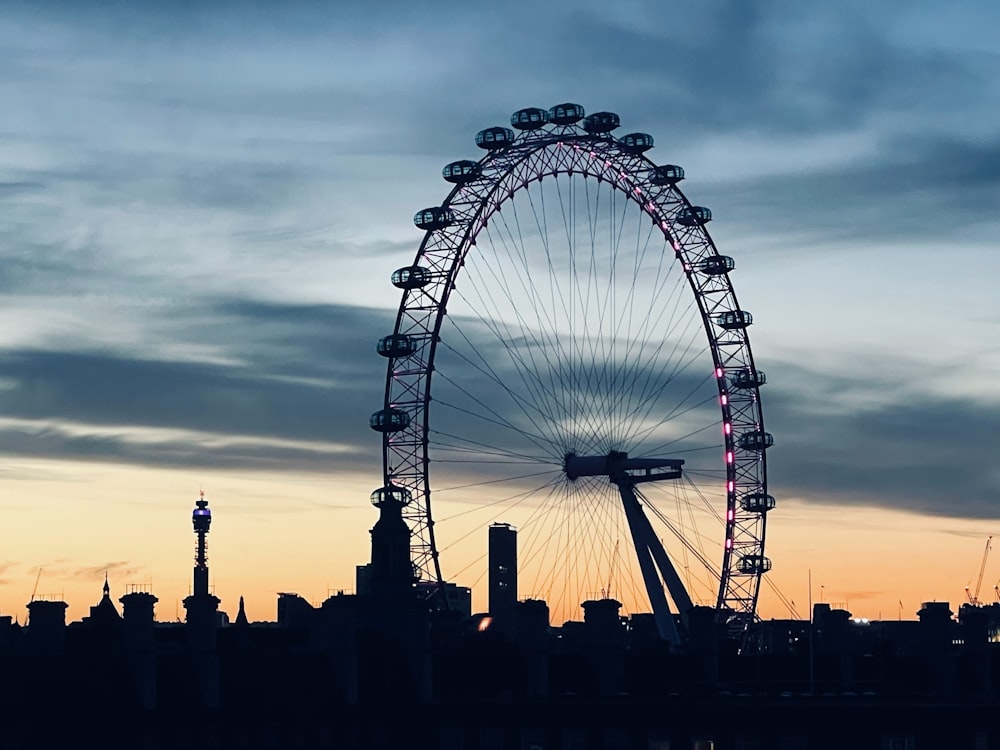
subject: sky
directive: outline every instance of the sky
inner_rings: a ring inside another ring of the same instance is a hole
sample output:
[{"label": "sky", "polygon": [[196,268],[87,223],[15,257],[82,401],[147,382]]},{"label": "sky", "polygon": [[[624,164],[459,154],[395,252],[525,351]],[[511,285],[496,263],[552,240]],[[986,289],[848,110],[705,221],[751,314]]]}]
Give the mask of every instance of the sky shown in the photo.
[{"label": "sky", "polygon": [[[274,619],[276,593],[294,591],[314,602],[354,586],[354,565],[365,562],[375,513],[367,497],[381,482],[380,443],[366,422],[382,401],[386,364],[373,352],[376,340],[391,331],[400,293],[388,283],[391,270],[411,263],[421,239],[411,216],[448,194],[439,169],[453,159],[479,158],[472,137],[523,107],[571,102],[620,114],[624,131],[654,134],[653,159],[685,166],[685,194],[714,213],[710,231],[720,251],[737,259],[733,285],[755,319],[751,334],[756,362],[768,375],[763,412],[777,444],[768,454],[770,492],[779,500],[768,527],[769,578],[803,615],[810,597],[845,604],[859,617],[913,617],[922,600],[961,602],[978,573],[988,535],[999,534],[1000,310],[994,288],[1000,215],[1000,6],[982,1],[804,3],[778,1],[477,3],[305,2],[32,3],[9,0],[0,7],[0,388],[0,612],[22,619],[31,596],[65,598],[73,621],[98,600],[106,573],[116,597],[136,586],[155,592],[159,619],[182,618],[193,549],[189,511],[203,488],[216,516],[208,547],[215,590],[232,615],[242,594],[251,619]],[[765,586],[759,603],[762,617],[788,617],[789,609]],[[988,560],[981,598],[991,598],[1000,570],[1000,554]],[[475,587],[477,609],[485,608],[481,574],[469,569],[454,580]]]}]

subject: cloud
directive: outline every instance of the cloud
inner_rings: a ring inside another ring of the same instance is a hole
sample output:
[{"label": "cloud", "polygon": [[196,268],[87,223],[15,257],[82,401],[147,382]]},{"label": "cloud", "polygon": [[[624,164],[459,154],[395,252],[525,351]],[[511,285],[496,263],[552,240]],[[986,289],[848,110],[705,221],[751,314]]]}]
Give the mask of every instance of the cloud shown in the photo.
[{"label": "cloud", "polygon": [[[103,578],[105,574],[116,577],[133,577],[143,568],[127,561],[112,561],[101,564],[82,566],[68,572],[65,576],[86,580]],[[54,572],[47,569],[46,572]]]},{"label": "cloud", "polygon": [[845,603],[849,603],[853,601],[875,599],[881,598],[886,592],[879,590],[861,589],[863,590],[849,590],[837,593],[836,596],[844,599]]},{"label": "cloud", "polygon": [[9,582],[12,578],[6,575],[22,564],[14,561],[2,561],[0,564],[0,576],[4,576],[0,580],[0,584]]},{"label": "cloud", "polygon": [[[768,364],[769,380],[763,393],[767,429],[775,434],[776,445],[768,454],[768,473],[771,491],[779,498],[786,496],[842,505],[846,508],[856,505],[877,506],[935,516],[996,519],[1000,489],[1000,472],[995,471],[994,440],[1000,429],[1000,415],[992,403],[932,393],[905,378],[875,386],[866,375],[829,375],[782,361]],[[919,366],[901,367],[904,372],[919,372]]]},{"label": "cloud", "polygon": [[44,184],[39,182],[0,182],[0,201],[11,195],[19,193],[37,191],[45,188]]},{"label": "cloud", "polygon": [[933,137],[894,136],[876,153],[864,158],[795,174],[768,175],[759,179],[746,178],[698,189],[700,198],[726,205],[724,220],[756,235],[770,234],[803,244],[866,246],[885,241],[910,241],[922,244],[945,241],[943,226],[963,235],[976,228],[995,228],[1000,214],[1000,139],[987,140],[937,136]]},{"label": "cloud", "polygon": [[13,351],[0,358],[0,377],[10,385],[0,393],[0,410],[7,418],[0,428],[0,441],[8,452],[33,456],[75,457],[167,465],[219,465],[293,470],[331,468],[330,462],[346,461],[344,454],[377,449],[377,440],[367,427],[367,417],[381,405],[384,363],[375,353],[375,341],[391,324],[383,312],[337,306],[282,306],[250,301],[231,301],[201,312],[213,321],[197,329],[198,345],[217,354],[214,361],[169,361],[96,351]]}]

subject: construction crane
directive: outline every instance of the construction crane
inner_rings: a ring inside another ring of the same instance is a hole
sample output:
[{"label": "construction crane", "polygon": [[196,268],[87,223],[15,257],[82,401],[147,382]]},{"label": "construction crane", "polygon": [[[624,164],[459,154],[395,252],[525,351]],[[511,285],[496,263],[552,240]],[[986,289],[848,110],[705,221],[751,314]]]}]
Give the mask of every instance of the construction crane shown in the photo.
[{"label": "construction crane", "polygon": [[[29,604],[34,602],[38,587],[41,575],[42,575],[43,569],[39,567],[38,571],[34,585],[29,602]],[[30,608],[28,617],[26,617],[25,626],[29,625],[30,619]]]},{"label": "construction crane", "polygon": [[40,567],[38,571],[34,585],[29,602],[29,603],[34,601],[37,591],[40,579],[43,569]]},{"label": "construction crane", "polygon": [[980,605],[979,595],[991,546],[992,535],[987,538],[985,548],[983,554],[982,559],[974,592],[970,592],[970,588],[966,586],[966,594],[970,604],[976,607]]}]

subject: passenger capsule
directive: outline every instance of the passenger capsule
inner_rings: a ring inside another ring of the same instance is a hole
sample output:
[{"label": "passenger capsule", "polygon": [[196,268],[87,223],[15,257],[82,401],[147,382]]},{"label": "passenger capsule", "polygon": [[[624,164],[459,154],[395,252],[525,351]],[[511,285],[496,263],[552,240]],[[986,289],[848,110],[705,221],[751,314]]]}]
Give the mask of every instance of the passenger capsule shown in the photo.
[{"label": "passenger capsule", "polygon": [[409,266],[395,270],[390,278],[392,283],[396,288],[409,290],[424,287],[430,280],[430,274],[428,270],[420,266]]},{"label": "passenger capsule", "polygon": [[688,227],[701,226],[712,220],[712,214],[710,208],[699,206],[684,207],[678,214],[676,221],[677,223]]},{"label": "passenger capsule", "polygon": [[442,171],[442,175],[446,181],[455,184],[464,184],[479,178],[481,174],[481,170],[480,165],[476,162],[468,160],[460,160],[447,164]]},{"label": "passenger capsule", "polygon": [[453,212],[448,207],[430,207],[417,212],[413,220],[416,227],[422,230],[427,230],[431,231],[445,228],[451,225],[455,222],[455,217]]},{"label": "passenger capsule", "polygon": [[369,421],[370,426],[373,430],[384,433],[393,433],[404,429],[408,426],[410,421],[409,416],[406,412],[392,408],[378,410],[372,414]]},{"label": "passenger capsule", "polygon": [[602,134],[609,133],[620,126],[620,120],[617,114],[610,112],[600,112],[587,116],[584,120],[582,124],[583,129],[589,133],[594,134]]},{"label": "passenger capsule", "polygon": [[388,502],[391,502],[403,506],[409,505],[412,500],[412,495],[409,490],[390,483],[382,487],[375,490],[371,495],[371,502],[374,506],[379,507]]},{"label": "passenger capsule", "polygon": [[583,107],[579,105],[570,103],[564,103],[550,108],[548,115],[549,121],[557,125],[570,125],[584,118],[585,114]]},{"label": "passenger capsule", "polygon": [[731,387],[738,389],[750,389],[757,388],[763,385],[767,382],[766,375],[764,371],[747,368],[736,372],[730,379]]},{"label": "passenger capsule", "polygon": [[391,334],[382,338],[378,341],[377,348],[378,355],[388,358],[392,358],[405,357],[413,354],[417,349],[417,342],[409,336],[404,334]]},{"label": "passenger capsule", "polygon": [[476,145],[485,150],[497,150],[509,147],[513,144],[515,136],[513,131],[508,128],[498,126],[485,129],[476,134]]},{"label": "passenger capsule", "polygon": [[661,186],[667,186],[674,185],[684,179],[685,173],[682,167],[668,164],[654,167],[650,174],[649,179],[650,183]]},{"label": "passenger capsule", "polygon": [[752,315],[748,311],[740,310],[721,312],[716,318],[716,323],[721,327],[728,330],[735,330],[744,329],[752,324]]},{"label": "passenger capsule", "polygon": [[652,148],[654,144],[652,136],[644,133],[632,133],[622,137],[619,142],[623,150],[631,154],[641,154]]},{"label": "passenger capsule", "polygon": [[774,438],[770,433],[758,430],[740,435],[738,442],[739,447],[744,450],[753,451],[760,451],[772,447],[774,443]]},{"label": "passenger capsule", "polygon": [[741,558],[738,564],[738,568],[741,573],[758,575],[765,573],[771,570],[772,564],[768,557],[761,555],[753,555],[747,555]]},{"label": "passenger capsule", "polygon": [[521,130],[532,130],[541,128],[548,122],[549,118],[548,112],[540,108],[532,107],[519,110],[512,115],[510,119],[510,124],[515,128]]},{"label": "passenger capsule", "polygon": [[697,270],[707,275],[723,275],[733,270],[735,266],[735,260],[729,256],[719,255],[707,257],[697,264]]},{"label": "passenger capsule", "polygon": [[772,495],[763,493],[751,493],[745,495],[740,498],[740,504],[743,510],[754,513],[765,513],[775,508],[776,500]]}]

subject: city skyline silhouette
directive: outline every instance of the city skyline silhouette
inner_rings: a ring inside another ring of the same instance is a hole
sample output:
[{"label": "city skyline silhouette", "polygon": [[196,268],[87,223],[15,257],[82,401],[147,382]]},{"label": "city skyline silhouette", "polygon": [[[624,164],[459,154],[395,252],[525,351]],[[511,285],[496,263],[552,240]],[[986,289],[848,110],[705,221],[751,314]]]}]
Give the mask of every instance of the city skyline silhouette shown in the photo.
[{"label": "city skyline silhouette", "polygon": [[[107,572],[114,590],[147,583],[159,594],[158,617],[175,620],[189,591],[186,508],[202,486],[223,522],[213,533],[213,586],[232,616],[242,594],[251,619],[273,619],[276,592],[292,589],[315,602],[352,587],[373,518],[367,496],[380,484],[377,442],[365,426],[385,387],[374,346],[393,326],[392,271],[411,262],[421,237],[409,218],[444,195],[443,165],[478,155],[472,136],[521,107],[570,100],[620,113],[629,128],[654,134],[656,160],[685,166],[687,193],[715,211],[712,230],[721,251],[736,258],[739,299],[755,314],[754,347],[769,380],[767,425],[780,440],[773,454],[772,493],[780,500],[768,532],[773,580],[802,613],[808,608],[808,570],[826,598],[867,617],[914,616],[923,600],[961,602],[992,528],[997,481],[989,472],[997,418],[992,388],[998,364],[990,347],[996,310],[990,285],[995,140],[978,125],[991,110],[989,40],[958,33],[963,20],[995,12],[972,3],[947,18],[916,8],[896,18],[882,5],[865,10],[861,36],[854,17],[830,11],[821,34],[812,30],[819,11],[763,9],[755,19],[719,8],[697,11],[703,25],[680,40],[671,24],[639,22],[647,11],[550,10],[557,39],[519,28],[513,18],[494,19],[519,46],[513,60],[495,43],[480,44],[483,63],[514,65],[490,90],[455,56],[433,97],[419,92],[406,73],[443,66],[423,43],[423,21],[407,12],[291,8],[285,15],[261,10],[237,32],[228,6],[136,12],[119,6],[98,20],[72,10],[12,5],[5,35],[9,66],[3,182],[7,329],[0,369],[9,536],[3,558],[0,613],[22,617],[30,597],[65,597],[71,621],[85,615]],[[359,49],[385,51],[366,73],[379,101],[366,96],[347,59]],[[671,84],[662,97],[651,81],[621,87],[634,70],[632,59]],[[434,23],[479,39],[474,10]],[[482,611],[482,563],[475,574],[446,569],[445,578],[471,587]],[[759,610],[766,617],[787,617],[788,609],[764,589]],[[552,68],[550,81],[533,77],[532,44]],[[612,76],[582,51],[608,49]],[[998,569],[990,564],[982,590],[990,597]],[[400,38],[419,64],[390,51]],[[719,67],[695,67],[695,59],[719,59]],[[846,48],[869,66],[861,76]],[[385,37],[360,41],[373,24]],[[269,50],[288,67],[267,66]]]}]

